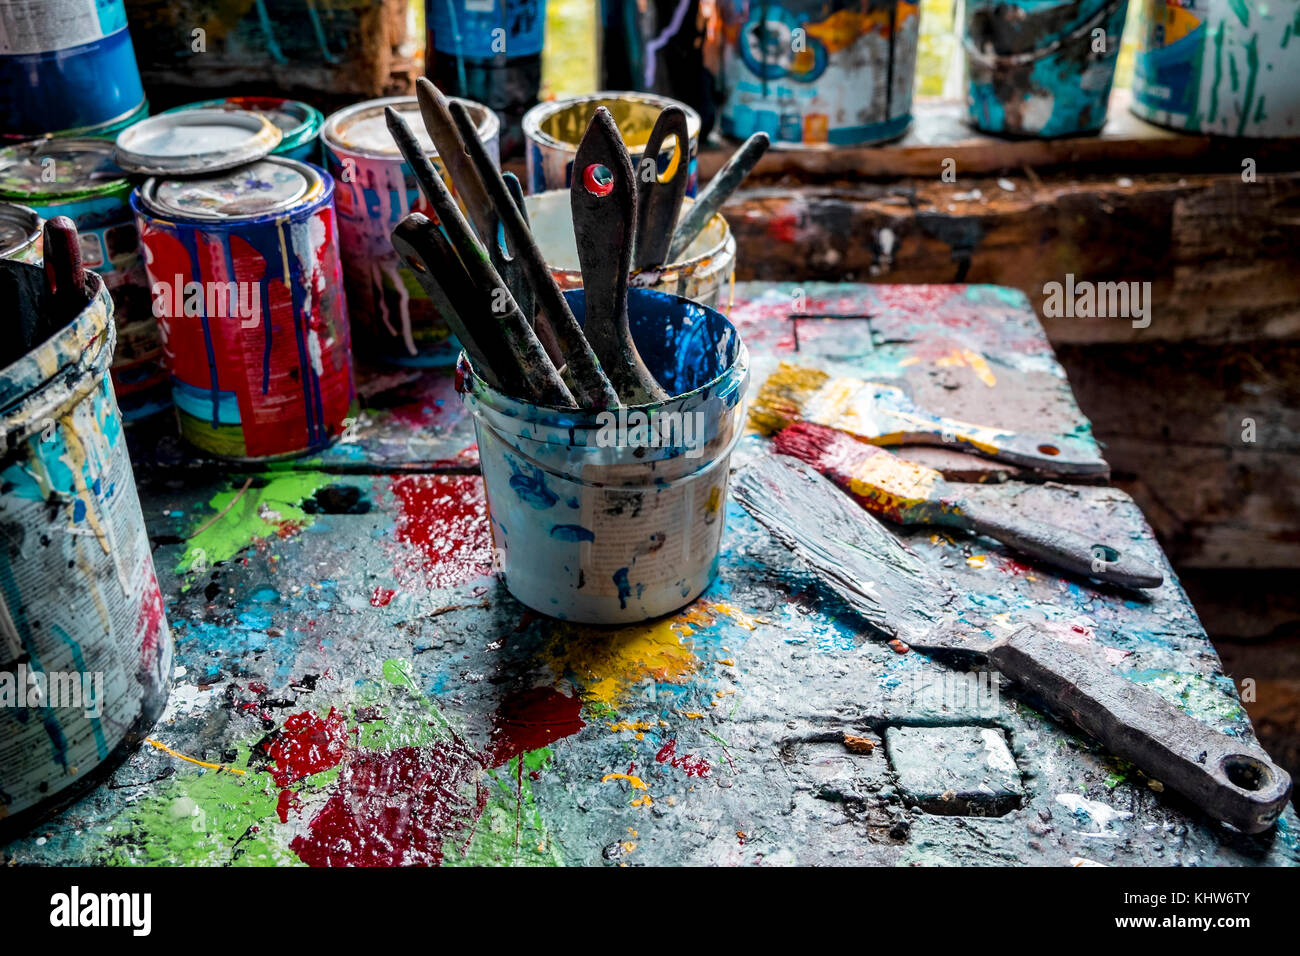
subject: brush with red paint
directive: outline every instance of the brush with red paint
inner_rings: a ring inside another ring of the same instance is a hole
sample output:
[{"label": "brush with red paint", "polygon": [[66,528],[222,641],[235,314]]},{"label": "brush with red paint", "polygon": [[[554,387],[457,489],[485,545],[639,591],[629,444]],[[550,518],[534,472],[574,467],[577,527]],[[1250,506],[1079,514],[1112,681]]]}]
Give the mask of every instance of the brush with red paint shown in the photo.
[{"label": "brush with red paint", "polygon": [[1155,588],[1163,582],[1160,570],[1111,543],[1099,542],[1072,531],[1015,514],[1012,510],[975,502],[956,485],[946,481],[940,472],[906,460],[836,429],[807,422],[796,422],[774,436],[774,450],[808,463],[842,487],[867,510],[897,523],[933,525],[979,533],[1056,567],[1105,582],[1133,588]]}]

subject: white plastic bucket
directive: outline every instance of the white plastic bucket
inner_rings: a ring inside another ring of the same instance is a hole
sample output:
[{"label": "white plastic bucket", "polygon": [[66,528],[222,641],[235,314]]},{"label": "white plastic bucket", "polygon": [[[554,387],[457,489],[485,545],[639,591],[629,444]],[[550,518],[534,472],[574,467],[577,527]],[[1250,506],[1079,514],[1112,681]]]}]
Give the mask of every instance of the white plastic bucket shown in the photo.
[{"label": "white plastic bucket", "polygon": [[[730,455],[745,430],[744,396],[749,377],[748,353],[734,326],[720,312],[683,298],[649,290],[629,290],[629,311],[633,336],[646,366],[674,397],[664,402],[600,413],[535,405],[508,397],[486,386],[462,356],[460,389],[474,419],[493,539],[508,590],[523,604],[556,618],[596,624],[629,624],[670,613],[700,596],[716,573],[724,519]],[[564,293],[579,321],[584,317],[582,290]]]}]

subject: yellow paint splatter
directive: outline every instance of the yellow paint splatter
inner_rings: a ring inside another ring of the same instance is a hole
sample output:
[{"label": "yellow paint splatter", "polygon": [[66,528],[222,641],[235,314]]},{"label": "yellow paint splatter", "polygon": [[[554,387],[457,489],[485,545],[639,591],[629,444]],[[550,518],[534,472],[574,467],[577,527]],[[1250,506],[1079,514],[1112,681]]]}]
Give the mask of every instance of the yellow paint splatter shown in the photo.
[{"label": "yellow paint splatter", "polygon": [[623,780],[627,782],[631,788],[635,790],[648,791],[648,787],[642,779],[637,776],[623,773],[609,773],[601,778],[601,783],[605,783],[617,780]]},{"label": "yellow paint splatter", "polygon": [[728,658],[717,659],[717,663],[727,666],[735,666],[735,660]]},{"label": "yellow paint splatter", "polygon": [[986,555],[971,555],[966,560],[968,565],[973,568],[982,568],[986,565],[987,557]]},{"label": "yellow paint splatter", "polygon": [[689,719],[703,719],[704,715],[703,713],[695,712],[683,712],[681,715]]},{"label": "yellow paint splatter", "polygon": [[246,771],[220,764],[210,763],[187,756],[176,751],[164,744],[151,738],[146,738],[146,742],[157,749],[175,758],[206,768],[230,773],[238,775],[245,775]]}]

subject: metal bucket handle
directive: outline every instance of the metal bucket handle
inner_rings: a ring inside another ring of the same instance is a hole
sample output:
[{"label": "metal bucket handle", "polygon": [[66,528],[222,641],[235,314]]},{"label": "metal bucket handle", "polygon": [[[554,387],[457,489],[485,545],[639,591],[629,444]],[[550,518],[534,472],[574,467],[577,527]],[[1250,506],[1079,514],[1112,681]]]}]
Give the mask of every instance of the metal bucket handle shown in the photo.
[{"label": "metal bucket handle", "polygon": [[1113,13],[1119,6],[1128,2],[1128,0],[1110,0],[1093,17],[1083,23],[1068,35],[1059,38],[1047,46],[1040,49],[1024,53],[1003,55],[994,53],[985,53],[974,46],[968,33],[963,34],[963,45],[968,56],[987,66],[1018,66],[1033,63],[1058,51],[1065,45],[1092,31]]}]

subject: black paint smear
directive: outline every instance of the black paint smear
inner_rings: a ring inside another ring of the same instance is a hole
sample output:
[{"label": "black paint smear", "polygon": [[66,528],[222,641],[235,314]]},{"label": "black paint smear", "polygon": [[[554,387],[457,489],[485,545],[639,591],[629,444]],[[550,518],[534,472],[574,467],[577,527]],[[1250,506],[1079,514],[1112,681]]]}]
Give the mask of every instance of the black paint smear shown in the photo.
[{"label": "black paint smear", "polygon": [[302,502],[302,510],[309,514],[368,514],[371,509],[371,504],[362,494],[362,490],[355,486],[340,484],[331,484],[318,490],[313,497]]}]

